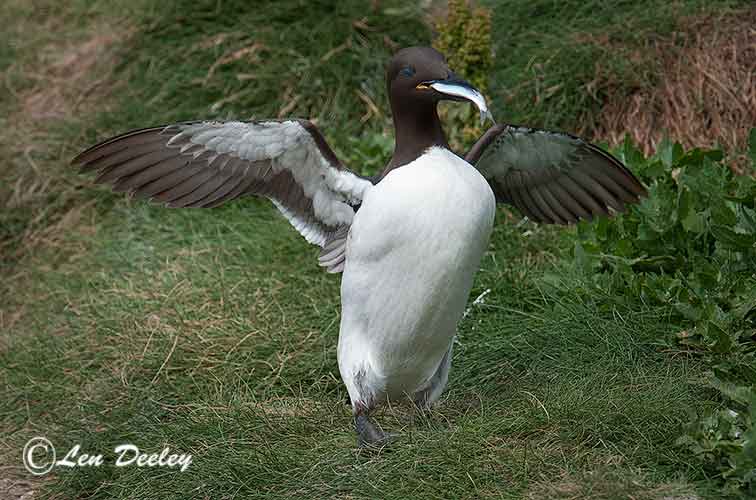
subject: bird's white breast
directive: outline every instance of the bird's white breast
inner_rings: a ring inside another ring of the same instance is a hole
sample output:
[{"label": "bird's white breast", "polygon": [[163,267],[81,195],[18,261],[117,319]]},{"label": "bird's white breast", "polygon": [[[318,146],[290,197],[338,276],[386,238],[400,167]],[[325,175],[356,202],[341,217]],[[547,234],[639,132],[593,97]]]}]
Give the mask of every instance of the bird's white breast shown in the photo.
[{"label": "bird's white breast", "polygon": [[475,168],[446,149],[433,147],[413,162],[391,172],[368,193],[354,219],[347,244],[346,265],[342,280],[342,315],[339,345],[339,364],[342,376],[352,396],[357,389],[349,386],[356,372],[376,392],[393,398],[405,393],[412,394],[432,376],[449,346],[466,303],[475,273],[487,244],[493,223],[495,199],[487,182]]}]

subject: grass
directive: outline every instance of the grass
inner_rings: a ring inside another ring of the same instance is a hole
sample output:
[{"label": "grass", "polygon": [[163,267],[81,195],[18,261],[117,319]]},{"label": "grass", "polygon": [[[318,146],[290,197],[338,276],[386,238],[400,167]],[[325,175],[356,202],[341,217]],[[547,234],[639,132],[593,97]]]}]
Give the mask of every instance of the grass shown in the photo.
[{"label": "grass", "polygon": [[[314,257],[261,202],[211,212],[168,212],[146,206],[118,207],[110,224],[103,224],[84,264],[78,260],[26,277],[45,298],[27,306],[27,322],[3,355],[9,389],[3,420],[13,444],[40,432],[69,447],[80,442],[84,450],[111,450],[122,441],[156,450],[164,444],[195,455],[190,471],[182,474],[135,468],[60,470],[53,490],[64,496],[141,497],[181,497],[195,489],[212,498],[302,494],[325,497],[340,492],[358,497],[386,496],[404,499],[422,490],[428,497],[463,496],[474,487],[483,496],[518,498],[534,489],[557,487],[548,478],[559,477],[573,489],[608,488],[614,475],[632,479],[619,491],[653,497],[655,489],[681,489],[680,468],[692,474],[669,431],[684,419],[686,408],[701,406],[698,366],[685,359],[672,362],[653,345],[665,330],[664,311],[598,311],[592,303],[556,301],[530,279],[521,282],[518,270],[532,258],[524,241],[504,255],[495,249],[523,239],[511,225],[499,229],[481,273],[477,292],[490,288],[485,307],[474,308],[462,325],[449,395],[431,417],[414,419],[403,409],[384,412],[381,422],[404,435],[397,446],[375,458],[355,453],[346,395],[337,376],[335,353],[338,311],[338,280],[309,265]],[[553,236],[538,234],[538,247]]]},{"label": "grass", "polygon": [[709,2],[696,0],[672,2],[645,0],[636,2],[591,0],[577,3],[539,0],[530,2],[506,2],[506,8],[497,1],[485,2],[493,8],[494,47],[496,54],[496,66],[492,78],[497,84],[491,86],[495,101],[494,114],[509,120],[550,128],[593,131],[604,103],[611,97],[630,95],[634,89],[652,86],[658,81],[660,68],[644,54],[651,53],[654,40],[666,38],[680,28],[680,19],[708,12],[724,13],[749,3],[738,1]]},{"label": "grass", "polygon": [[[200,117],[299,115],[316,118],[342,156],[364,172],[380,167],[382,160],[361,161],[392,146],[381,138],[388,128],[382,67],[393,46],[427,43],[431,36],[420,14],[409,15],[402,3],[320,2],[192,2],[177,0],[160,4],[96,2],[10,2],[9,12],[20,24],[0,38],[0,64],[14,97],[0,101],[5,133],[0,137],[3,201],[0,370],[4,396],[0,402],[0,479],[29,482],[18,456],[30,436],[47,435],[60,451],[79,443],[86,452],[107,454],[124,441],[154,453],[167,446],[195,457],[189,471],[110,466],[56,470],[51,479],[29,483],[37,498],[269,498],[273,497],[382,498],[718,498],[717,486],[675,441],[688,412],[720,404],[703,382],[705,367],[695,359],[666,353],[662,339],[677,327],[664,307],[612,305],[598,297],[559,294],[549,276],[558,274],[566,287],[579,285],[580,276],[563,273],[574,231],[516,225],[503,208],[472,296],[491,290],[461,323],[450,385],[443,402],[429,415],[415,415],[403,408],[387,408],[378,420],[402,436],[397,445],[375,456],[356,452],[345,391],[338,377],[335,349],[338,334],[339,280],[316,267],[316,249],[306,245],[266,201],[246,200],[213,211],[172,211],[114,197],[65,169],[64,163],[76,150],[108,134],[143,125]],[[506,93],[568,34],[622,24],[664,30],[676,10],[663,8],[651,19],[649,2],[568,13],[554,3],[515,3],[494,8],[497,45],[495,88]],[[494,96],[499,116],[538,125],[563,125],[579,116],[582,72],[586,56],[577,47],[550,77],[566,82],[559,93],[532,108]],[[23,114],[29,98],[64,77],[48,60],[111,29],[117,36],[75,82],[104,80],[101,86],[63,87],[60,116],[33,120]],[[687,13],[704,7],[694,0],[674,5]],[[30,30],[37,22],[53,30]]]}]

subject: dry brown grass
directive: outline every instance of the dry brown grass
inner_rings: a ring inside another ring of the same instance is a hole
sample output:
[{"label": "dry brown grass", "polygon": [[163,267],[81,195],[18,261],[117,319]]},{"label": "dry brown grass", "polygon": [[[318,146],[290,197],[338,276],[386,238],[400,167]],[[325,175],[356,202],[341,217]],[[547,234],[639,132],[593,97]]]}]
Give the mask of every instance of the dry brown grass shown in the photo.
[{"label": "dry brown grass", "polygon": [[596,470],[580,473],[564,473],[557,477],[545,477],[540,481],[534,483],[527,494],[526,498],[532,500],[550,499],[571,500],[578,500],[588,498],[599,500],[606,499],[627,498],[637,500],[700,500],[698,496],[691,491],[691,487],[683,483],[671,483],[656,485],[645,484],[641,475],[635,475],[624,470],[614,470],[600,467]]},{"label": "dry brown grass", "polygon": [[[643,50],[628,51],[626,47],[613,47],[628,52],[628,59],[639,67],[649,66],[656,71],[655,85],[647,86],[641,85],[628,95],[624,92],[608,92],[609,97],[595,122],[591,121],[582,132],[615,145],[622,141],[627,132],[646,154],[652,154],[666,131],[672,139],[679,141],[686,147],[709,147],[718,144],[728,151],[743,151],[746,147],[750,128],[756,126],[756,5],[742,10],[725,14],[710,14],[680,19],[678,31],[667,36],[653,39]],[[600,74],[592,85],[611,88],[613,84],[608,75]],[[609,44],[608,40],[594,37],[585,43]]]},{"label": "dry brown grass", "polygon": [[6,262],[14,262],[41,245],[54,246],[71,230],[83,231],[83,236],[91,235],[94,229],[91,219],[91,203],[79,199],[80,184],[70,176],[68,170],[68,145],[83,128],[82,120],[75,117],[91,116],[93,108],[102,109],[113,89],[112,73],[116,62],[116,49],[130,38],[131,30],[95,22],[80,31],[66,30],[60,19],[51,19],[43,23],[43,30],[29,27],[28,36],[21,34],[24,49],[6,72],[4,83],[9,97],[6,109],[8,125],[0,136],[0,206],[6,211],[4,219],[11,229],[0,233],[0,252]]},{"label": "dry brown grass", "polygon": [[67,118],[83,104],[91,104],[97,96],[105,93],[103,85],[111,79],[113,57],[111,50],[115,42],[123,40],[123,35],[117,34],[111,29],[99,28],[85,39],[67,43],[64,47],[54,44],[48,46],[38,55],[37,66],[29,75],[36,81],[34,87],[18,95],[20,106],[19,110],[20,118],[28,120],[42,120]]}]

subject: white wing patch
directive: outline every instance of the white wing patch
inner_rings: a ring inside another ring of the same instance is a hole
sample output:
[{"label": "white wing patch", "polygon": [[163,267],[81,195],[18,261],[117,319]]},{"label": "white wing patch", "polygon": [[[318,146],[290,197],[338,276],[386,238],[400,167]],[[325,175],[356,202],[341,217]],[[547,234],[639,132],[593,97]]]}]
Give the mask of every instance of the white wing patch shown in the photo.
[{"label": "white wing patch", "polygon": [[270,200],[279,211],[290,223],[305,239],[309,243],[323,247],[328,239],[328,234],[321,229],[319,225],[310,220],[306,220],[289,210],[277,200],[271,198]]},{"label": "white wing patch", "polygon": [[[226,154],[249,162],[270,161],[270,168],[276,173],[286,170],[301,188],[305,196],[311,200],[314,218],[304,217],[286,206],[287,200],[270,197],[276,207],[308,242],[322,247],[328,240],[328,233],[322,226],[333,228],[351,225],[354,215],[354,210],[350,203],[359,203],[373,184],[368,180],[359,177],[348,171],[336,168],[324,157],[312,136],[297,120],[248,123],[235,121],[227,122],[205,122],[183,125],[181,131],[170,139],[168,146],[188,142],[182,147],[182,151],[191,152],[197,156],[208,150],[218,154]],[[217,157],[210,157],[210,164]]]}]

